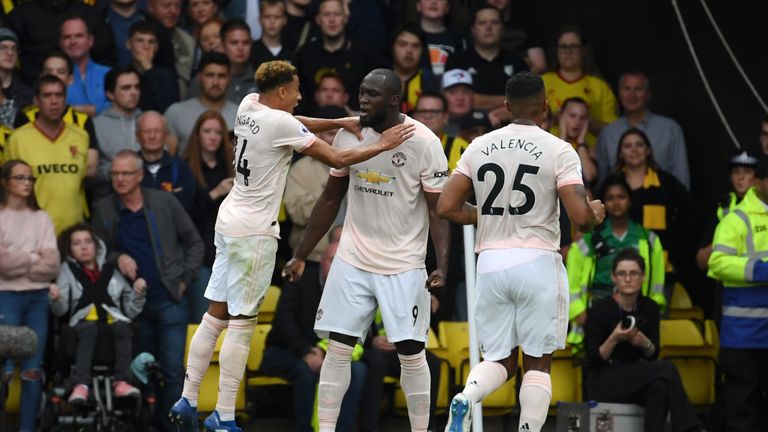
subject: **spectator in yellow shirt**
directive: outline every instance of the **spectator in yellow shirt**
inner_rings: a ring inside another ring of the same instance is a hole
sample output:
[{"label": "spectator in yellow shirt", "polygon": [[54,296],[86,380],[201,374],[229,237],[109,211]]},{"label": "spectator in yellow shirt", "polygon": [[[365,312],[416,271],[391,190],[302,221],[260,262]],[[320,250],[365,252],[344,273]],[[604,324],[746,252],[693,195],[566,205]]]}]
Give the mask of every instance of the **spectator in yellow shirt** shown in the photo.
[{"label": "spectator in yellow shirt", "polygon": [[544,81],[549,104],[554,114],[558,114],[565,100],[574,97],[578,97],[588,102],[590,118],[589,132],[586,138],[586,143],[591,146],[595,145],[597,136],[604,126],[617,119],[617,104],[615,96],[607,83],[596,75],[596,69],[592,66],[590,49],[586,44],[583,34],[577,26],[564,26],[557,35],[555,48],[556,56],[552,70],[542,75]]}]

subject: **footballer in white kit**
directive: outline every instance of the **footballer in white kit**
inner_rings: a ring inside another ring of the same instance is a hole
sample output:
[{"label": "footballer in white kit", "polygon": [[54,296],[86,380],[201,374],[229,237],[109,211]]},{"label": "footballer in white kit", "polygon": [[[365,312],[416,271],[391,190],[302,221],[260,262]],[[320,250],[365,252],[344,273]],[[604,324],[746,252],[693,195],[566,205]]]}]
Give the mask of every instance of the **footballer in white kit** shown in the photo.
[{"label": "footballer in white kit", "polygon": [[209,299],[209,307],[191,341],[182,397],[172,408],[169,417],[183,431],[197,431],[197,415],[196,408],[200,382],[210,362],[217,339],[224,328],[228,329],[219,356],[220,367],[219,394],[216,409],[204,422],[206,430],[239,431],[234,419],[235,398],[242,378],[259,307],[269,286],[275,262],[279,232],[277,217],[291,159],[296,150],[336,168],[366,160],[384,151],[394,148],[412,135],[412,127],[400,125],[384,131],[379,140],[350,150],[335,149],[311,133],[344,127],[359,131],[359,120],[352,118],[329,120],[301,118],[301,122],[291,114],[300,99],[297,70],[284,60],[262,63],[255,74],[260,93],[247,95],[239,105],[235,127],[235,175],[234,186],[219,209],[215,230],[216,253],[211,276],[204,296]]},{"label": "footballer in white kit", "polygon": [[[506,86],[507,106],[512,115],[512,124],[476,138],[464,152],[440,200],[439,211],[442,216],[459,223],[476,223],[477,281],[475,297],[475,322],[484,361],[472,369],[463,392],[453,399],[447,432],[468,431],[471,405],[478,402],[513,376],[517,368],[517,347],[522,347],[525,371],[520,393],[521,409],[520,430],[539,431],[545,420],[551,394],[551,383],[548,372],[553,351],[564,348],[568,322],[568,284],[560,253],[559,200],[563,202],[574,224],[584,231],[601,220],[602,203],[587,201],[583,184],[580,160],[570,144],[537,127],[547,109],[543,83],[539,77],[530,73],[520,73],[511,77]],[[473,192],[476,198],[476,207],[465,203]]]},{"label": "footballer in white kit", "polygon": [[[378,139],[379,131],[391,124],[413,124],[416,128],[413,136],[398,147],[363,162],[332,170],[323,195],[317,203],[304,235],[285,271],[293,279],[301,274],[304,259],[332,223],[344,195],[348,200],[342,236],[325,285],[316,317],[315,329],[319,336],[329,338],[329,348],[320,375],[318,415],[321,432],[334,430],[341,399],[348,386],[348,363],[352,348],[359,339],[364,339],[378,309],[381,313],[387,338],[396,348],[401,362],[401,378],[413,431],[426,431],[429,418],[429,373],[424,350],[430,318],[430,288],[443,287],[450,244],[450,226],[436,216],[437,200],[448,175],[447,161],[440,140],[427,126],[399,112],[402,82],[390,69],[376,69],[367,75],[360,86],[361,123],[364,140],[361,144],[355,136],[340,130],[333,142],[340,149],[351,149]],[[428,236],[431,232],[439,267],[428,276],[425,269]]]}]

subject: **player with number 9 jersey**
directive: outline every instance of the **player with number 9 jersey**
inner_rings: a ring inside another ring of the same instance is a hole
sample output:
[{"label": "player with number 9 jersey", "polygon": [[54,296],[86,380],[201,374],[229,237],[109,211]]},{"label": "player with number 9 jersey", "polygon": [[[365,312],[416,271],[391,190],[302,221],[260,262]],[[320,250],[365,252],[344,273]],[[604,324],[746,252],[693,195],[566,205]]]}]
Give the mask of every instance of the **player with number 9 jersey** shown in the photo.
[{"label": "player with number 9 jersey", "polygon": [[297,70],[286,61],[263,62],[255,74],[260,93],[247,95],[239,105],[235,127],[236,142],[234,155],[235,175],[234,186],[219,208],[214,237],[216,254],[210,278],[204,295],[209,301],[209,307],[191,340],[182,396],[171,409],[169,417],[181,431],[197,431],[197,402],[200,384],[211,359],[218,337],[224,329],[228,329],[220,350],[219,361],[220,366],[219,391],[216,409],[204,422],[205,430],[240,431],[234,419],[236,397],[244,372],[258,311],[271,281],[275,263],[279,233],[277,217],[293,152],[298,151],[334,167],[341,167],[360,162],[395,147],[412,136],[413,127],[398,125],[384,132],[377,143],[348,150],[335,149],[309,131],[320,132],[341,127],[359,130],[359,120],[354,118],[331,120],[303,118],[301,122],[291,114],[301,98]]}]

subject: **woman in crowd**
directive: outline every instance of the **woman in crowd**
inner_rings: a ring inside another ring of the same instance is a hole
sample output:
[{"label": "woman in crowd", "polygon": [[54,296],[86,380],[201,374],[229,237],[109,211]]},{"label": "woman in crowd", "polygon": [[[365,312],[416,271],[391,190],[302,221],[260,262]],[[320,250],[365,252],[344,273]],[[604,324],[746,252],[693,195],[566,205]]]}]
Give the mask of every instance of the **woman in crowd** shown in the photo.
[{"label": "woman in crowd", "polygon": [[628,248],[636,249],[643,259],[647,275],[642,284],[642,294],[654,300],[663,309],[666,304],[663,291],[665,274],[665,265],[663,247],[657,235],[645,229],[637,222],[629,217],[630,199],[630,189],[623,177],[614,175],[607,178],[599,195],[604,203],[606,215],[605,221],[592,232],[586,234],[569,249],[566,264],[571,297],[569,317],[572,321],[571,331],[568,336],[568,341],[572,346],[581,348],[583,341],[583,327],[587,318],[589,303],[611,296],[614,291],[614,283],[612,277],[613,262],[619,251]]},{"label": "woman in crowd", "polygon": [[586,137],[586,143],[593,147],[596,142],[596,137],[604,126],[617,119],[617,105],[615,96],[607,83],[596,75],[597,71],[591,60],[591,50],[587,45],[582,31],[577,27],[572,25],[563,27],[556,36],[554,49],[555,53],[552,70],[542,75],[545,85],[550,106],[555,114],[559,113],[565,100],[574,97],[578,97],[586,101],[590,108],[589,132]]},{"label": "woman in crowd", "polygon": [[577,97],[573,97],[565,100],[560,110],[558,127],[554,134],[559,134],[560,138],[568,142],[573,146],[577,153],[581,162],[585,185],[589,190],[593,186],[598,174],[595,156],[594,146],[589,146],[586,142],[586,138],[590,121],[589,116],[589,108],[587,103],[584,99]]},{"label": "woman in crowd", "polygon": [[[42,368],[48,328],[48,303],[49,287],[59,271],[59,256],[53,224],[49,216],[39,208],[33,191],[34,179],[31,167],[21,160],[8,160],[0,170],[0,324],[29,327],[37,334],[37,349],[35,355],[20,362],[22,384],[21,388],[20,431],[25,432],[36,431],[36,422],[41,398],[43,373]],[[2,380],[7,383],[11,378],[14,364],[8,360],[3,367]]]},{"label": "woman in crowd", "polygon": [[669,362],[658,360],[660,316],[658,304],[640,293],[645,275],[645,261],[635,249],[629,248],[619,252],[614,260],[611,276],[616,288],[615,293],[593,304],[586,322],[585,341],[589,367],[588,374],[588,386],[589,398],[600,402],[633,403],[645,407],[645,431],[666,431],[666,420],[669,412],[673,432],[702,431],[701,425],[688,398],[675,365]]},{"label": "woman in crowd", "polygon": [[641,129],[629,128],[620,138],[616,164],[613,173],[624,177],[631,189],[630,218],[640,222],[644,228],[654,231],[660,238],[665,249],[667,274],[665,280],[665,294],[669,301],[675,279],[673,272],[674,268],[683,266],[683,261],[693,257],[695,252],[697,221],[696,203],[685,187],[672,175],[660,169],[653,156],[649,139]]},{"label": "woman in crowd", "polygon": [[187,30],[194,35],[201,27],[204,23],[213,18],[218,16],[219,12],[218,3],[214,0],[189,0],[187,7]]},{"label": "woman in crowd", "polygon": [[203,263],[198,272],[197,277],[190,287],[191,320],[198,322],[209,306],[203,295],[210,277],[215,254],[214,237],[214,230],[219,207],[233,186],[234,177],[233,164],[233,145],[224,119],[218,111],[207,111],[199,116],[188,141],[185,157],[195,177],[199,190],[192,217],[206,247]]},{"label": "woman in crowd", "polygon": [[196,41],[194,68],[193,66],[194,71],[193,75],[197,73],[202,54],[208,52],[223,52],[223,47],[220,32],[223,22],[221,18],[215,16],[199,24],[194,33]]},{"label": "woman in crowd", "polygon": [[88,399],[94,353],[97,348],[98,324],[109,325],[113,339],[115,361],[113,386],[116,397],[138,396],[140,391],[128,383],[131,377],[130,362],[133,356],[131,326],[130,321],[140,313],[145,303],[146,281],[138,277],[132,284],[125,279],[114,263],[106,261],[107,251],[104,242],[98,238],[88,225],[78,224],[65,230],[60,236],[59,249],[63,262],[56,284],[51,286],[50,303],[53,314],[60,317],[68,316],[68,326],[72,328],[76,335],[74,387],[68,400],[72,404],[85,403]]}]

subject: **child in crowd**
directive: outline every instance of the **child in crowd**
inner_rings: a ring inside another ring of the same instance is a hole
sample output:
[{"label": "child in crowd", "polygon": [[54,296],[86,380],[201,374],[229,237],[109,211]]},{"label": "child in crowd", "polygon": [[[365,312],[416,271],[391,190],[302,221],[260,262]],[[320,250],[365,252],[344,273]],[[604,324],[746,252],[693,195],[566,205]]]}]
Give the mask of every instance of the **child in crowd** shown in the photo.
[{"label": "child in crowd", "polygon": [[93,356],[96,346],[99,324],[108,324],[113,337],[115,356],[113,389],[116,397],[139,396],[139,390],[128,383],[130,376],[130,363],[132,356],[132,334],[130,321],[140,313],[145,303],[146,281],[142,278],[136,279],[132,284],[120,273],[115,264],[106,261],[107,253],[105,246],[88,225],[78,224],[64,231],[59,238],[59,249],[63,262],[56,284],[51,287],[49,296],[52,312],[57,316],[69,316],[68,325],[74,329],[77,336],[75,364],[74,388],[68,400],[72,404],[83,403],[88,399]]}]

